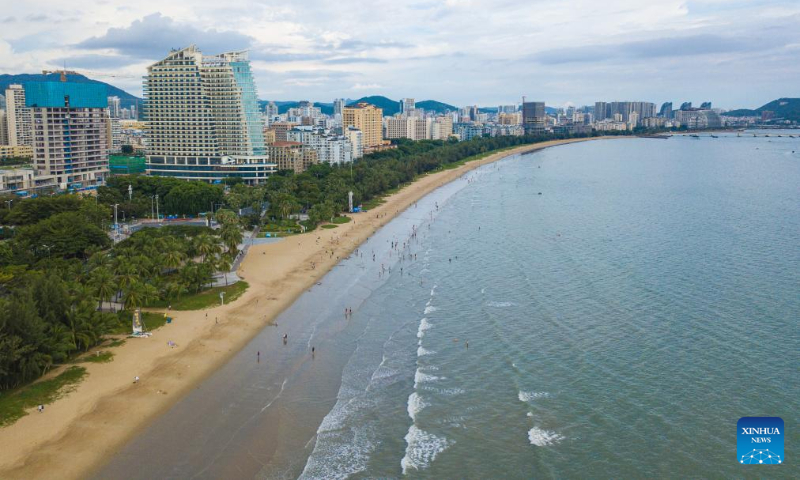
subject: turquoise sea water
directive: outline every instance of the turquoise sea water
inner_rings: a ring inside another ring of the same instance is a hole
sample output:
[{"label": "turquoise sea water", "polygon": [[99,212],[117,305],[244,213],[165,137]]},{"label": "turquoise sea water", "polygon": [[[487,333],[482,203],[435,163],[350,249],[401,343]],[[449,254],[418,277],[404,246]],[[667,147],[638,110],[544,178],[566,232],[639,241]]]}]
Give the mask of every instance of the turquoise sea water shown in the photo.
[{"label": "turquoise sea water", "polygon": [[[145,457],[159,468],[141,467],[141,476],[213,478],[396,478],[708,478],[758,476],[798,477],[800,339],[800,139],[723,136],[716,138],[626,139],[581,143],[510,158],[477,170],[419,202],[373,238],[278,320],[291,326],[291,343],[265,365],[253,363],[254,350],[278,342],[283,329],[268,329],[224,369],[125,449],[100,477],[109,477]],[[781,416],[786,423],[786,462],[778,467],[740,466],[736,456],[736,421],[743,416]],[[351,319],[341,318],[344,306],[355,308]],[[314,344],[318,352],[312,359],[306,350]]]}]

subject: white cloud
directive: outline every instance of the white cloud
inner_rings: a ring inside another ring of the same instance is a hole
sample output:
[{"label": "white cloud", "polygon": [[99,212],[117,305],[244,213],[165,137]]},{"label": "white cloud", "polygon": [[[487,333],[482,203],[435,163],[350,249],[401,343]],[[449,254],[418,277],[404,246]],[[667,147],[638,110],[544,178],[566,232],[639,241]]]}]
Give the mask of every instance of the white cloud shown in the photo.
[{"label": "white cloud", "polygon": [[[0,18],[0,73],[29,73],[60,65],[120,76],[103,78],[139,94],[145,67],[168,53],[169,49],[195,43],[210,54],[226,49],[249,48],[261,97],[329,101],[350,91],[399,97],[431,98],[459,105],[509,103],[526,94],[556,105],[569,101],[581,104],[603,99],[692,100],[709,99],[719,106],[755,106],[780,96],[795,95],[800,73],[800,28],[800,9],[794,0],[699,0],[661,0],[655,3],[638,0],[529,0],[416,0],[409,2],[374,0],[368,3],[319,0],[287,3],[282,0],[164,0],[110,1],[72,0],[66,9],[63,0],[31,0],[17,3]],[[760,75],[772,68],[782,75]]]}]

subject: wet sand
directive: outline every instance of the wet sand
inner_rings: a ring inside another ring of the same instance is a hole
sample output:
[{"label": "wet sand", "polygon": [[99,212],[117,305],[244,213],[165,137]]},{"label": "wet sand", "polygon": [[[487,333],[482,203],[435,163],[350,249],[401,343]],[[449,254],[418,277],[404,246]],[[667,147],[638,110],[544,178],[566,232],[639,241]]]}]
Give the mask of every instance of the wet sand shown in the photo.
[{"label": "wet sand", "polygon": [[[129,339],[125,345],[114,349],[114,361],[107,364],[85,364],[89,375],[74,391],[48,406],[43,414],[32,412],[9,427],[0,429],[0,478],[86,478],[103,466],[124,446],[191,391],[215,387],[202,382],[211,375],[225,364],[302,294],[318,283],[323,276],[396,215],[430,192],[479,166],[515,154],[588,139],[541,142],[498,153],[456,168],[424,176],[386,199],[385,203],[367,212],[352,215],[353,221],[330,230],[320,229],[310,234],[287,238],[279,242],[251,247],[237,274],[251,284],[246,293],[232,304],[201,311],[173,312],[174,322],[159,329],[148,339]],[[327,364],[317,361],[309,362],[307,345],[283,356],[286,366],[302,378],[303,369],[325,369]],[[273,430],[269,436],[264,431],[252,432],[255,438],[264,438],[264,451],[280,452],[280,435]],[[260,349],[263,363],[277,358],[273,349],[284,348],[280,342],[271,342]],[[296,326],[291,318],[276,327],[283,333],[284,327],[301,330],[308,327],[299,317]],[[179,469],[171,472],[159,471],[161,477],[184,477],[186,472]],[[280,411],[273,410],[274,422],[258,423],[280,427]],[[132,471],[114,471],[109,478],[128,478]],[[273,384],[263,395],[280,395]],[[338,378],[331,378],[330,391],[338,389]],[[217,471],[214,475],[237,475],[232,471]],[[251,457],[256,464],[262,464],[269,459]],[[177,342],[178,348],[168,348],[167,341]],[[309,388],[317,388],[316,383],[305,381]],[[309,416],[308,423],[312,425],[317,414]],[[330,362],[327,367],[336,370],[336,362]],[[232,395],[231,410],[235,412],[235,399]],[[133,384],[134,375],[140,377],[140,383]],[[209,429],[205,434],[214,436],[215,430]],[[148,458],[137,458],[143,466]],[[209,425],[213,427],[215,420],[209,417]],[[213,476],[208,471],[195,474]],[[278,334],[264,333],[279,338]]]}]

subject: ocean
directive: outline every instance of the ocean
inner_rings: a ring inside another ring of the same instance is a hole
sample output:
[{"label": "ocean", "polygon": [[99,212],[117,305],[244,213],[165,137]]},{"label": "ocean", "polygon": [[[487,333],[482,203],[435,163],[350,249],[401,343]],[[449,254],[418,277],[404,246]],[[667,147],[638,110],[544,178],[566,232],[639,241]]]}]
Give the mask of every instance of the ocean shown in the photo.
[{"label": "ocean", "polygon": [[126,446],[96,478],[215,478],[709,478],[763,475],[800,478],[797,458],[775,467],[742,466],[736,460],[736,422],[743,416],[779,416],[786,422],[787,456],[798,443],[800,328],[800,139],[719,134],[719,138],[621,139],[578,143],[511,157],[477,169],[419,201],[378,232],[293,305],[229,363]]}]

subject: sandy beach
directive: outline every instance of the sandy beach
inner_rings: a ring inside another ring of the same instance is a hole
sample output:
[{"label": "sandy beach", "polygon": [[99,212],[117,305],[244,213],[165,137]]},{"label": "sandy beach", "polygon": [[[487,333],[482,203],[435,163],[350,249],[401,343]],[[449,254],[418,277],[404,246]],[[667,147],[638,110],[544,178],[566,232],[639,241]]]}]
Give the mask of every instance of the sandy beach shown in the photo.
[{"label": "sandy beach", "polygon": [[[424,176],[387,198],[385,203],[367,212],[352,215],[353,220],[334,229],[320,229],[312,233],[288,238],[276,243],[252,246],[237,273],[251,285],[237,301],[224,306],[200,311],[173,312],[173,323],[160,328],[149,339],[130,339],[123,345],[113,349],[114,361],[104,364],[85,364],[89,375],[75,390],[47,407],[44,413],[31,412],[11,426],[0,429],[0,478],[18,479],[43,478],[86,478],[124,444],[222,365],[289,305],[378,229],[417,200],[440,186],[462,176],[465,172],[508,156],[588,139],[578,139],[539,143],[497,153],[455,168]],[[167,341],[176,342],[177,348],[168,348]],[[141,377],[134,385],[133,376]]]}]

